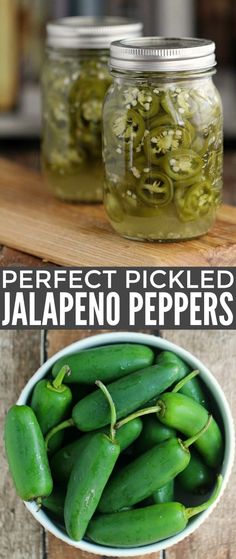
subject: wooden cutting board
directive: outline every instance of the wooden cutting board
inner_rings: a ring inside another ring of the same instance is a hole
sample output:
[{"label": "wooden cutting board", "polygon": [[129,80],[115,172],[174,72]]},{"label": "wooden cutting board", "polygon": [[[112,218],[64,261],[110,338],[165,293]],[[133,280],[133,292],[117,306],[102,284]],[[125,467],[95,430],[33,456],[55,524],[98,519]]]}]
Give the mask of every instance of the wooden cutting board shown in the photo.
[{"label": "wooden cutting board", "polygon": [[63,203],[55,199],[46,192],[41,175],[0,158],[0,244],[40,257],[46,261],[65,266],[197,266],[236,266],[236,208],[224,205],[219,209],[217,222],[210,233],[198,239],[176,243],[153,243],[129,241],[118,236],[112,229],[108,222],[102,205],[80,205]]}]

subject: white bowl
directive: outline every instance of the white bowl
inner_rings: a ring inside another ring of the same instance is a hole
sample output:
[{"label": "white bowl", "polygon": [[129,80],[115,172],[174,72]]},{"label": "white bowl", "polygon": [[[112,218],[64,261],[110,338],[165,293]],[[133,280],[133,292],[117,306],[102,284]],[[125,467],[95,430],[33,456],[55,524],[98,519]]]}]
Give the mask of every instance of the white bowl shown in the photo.
[{"label": "white bowl", "polygon": [[78,351],[98,346],[123,342],[139,343],[147,345],[156,349],[173,351],[187,363],[188,363],[193,370],[198,369],[200,372],[200,376],[208,388],[214,399],[224,427],[225,437],[225,449],[224,458],[221,470],[223,477],[223,483],[221,489],[220,494],[214,504],[205,511],[190,520],[186,528],[180,533],[160,542],[135,548],[115,548],[99,545],[83,540],[77,542],[73,540],[61,529],[55,524],[43,510],[38,510],[37,504],[33,502],[24,502],[27,508],[41,525],[55,536],[72,546],[88,552],[100,555],[121,557],[130,556],[135,556],[160,551],[176,544],[195,531],[206,519],[210,514],[222,495],[228,481],[234,458],[234,430],[233,421],[228,403],[224,394],[220,386],[211,372],[195,357],[191,353],[176,345],[161,338],[146,334],[125,332],[113,332],[115,333],[101,334],[92,336],[74,343],[66,347],[45,362],[31,378],[24,388],[17,402],[20,405],[25,404],[28,400],[34,385],[49,372],[55,362],[60,358]]}]

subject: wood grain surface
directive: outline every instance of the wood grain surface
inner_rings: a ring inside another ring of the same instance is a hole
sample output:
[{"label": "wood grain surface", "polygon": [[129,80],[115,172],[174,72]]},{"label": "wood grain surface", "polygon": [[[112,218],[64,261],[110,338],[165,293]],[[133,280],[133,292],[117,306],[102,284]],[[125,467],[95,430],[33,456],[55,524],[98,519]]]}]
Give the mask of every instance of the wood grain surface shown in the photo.
[{"label": "wood grain surface", "polygon": [[2,435],[4,419],[6,413],[10,406],[15,403],[19,395],[25,384],[40,365],[40,355],[41,335],[40,331],[29,332],[11,331],[0,332],[0,354],[1,370],[0,377],[1,381],[0,398],[0,430],[1,434],[0,443],[0,496],[0,518],[1,536],[0,555],[1,559],[43,559],[44,545],[43,530],[40,525],[35,522],[33,518],[27,511],[24,505],[16,495],[9,474],[4,452]]},{"label": "wood grain surface", "polygon": [[[12,558],[18,559],[93,559],[93,555],[82,552],[65,544],[48,533],[44,532],[16,496],[8,472],[4,453],[1,448],[0,464],[2,473],[0,482],[1,492],[0,511],[1,535],[0,559]],[[1,428],[6,410],[17,398],[22,387],[38,366],[41,359],[45,359],[66,345],[96,332],[88,331],[54,331],[45,332],[42,337],[39,332],[4,331],[0,332],[1,379],[2,383],[1,398]],[[236,488],[236,472],[235,467],[229,484],[221,501],[204,525],[191,536],[176,546],[159,554],[152,554],[152,559],[236,559],[236,541],[235,537],[236,529],[235,512]],[[236,420],[235,401],[236,392],[235,381],[235,369],[236,355],[235,332],[231,331],[169,331],[161,333],[164,337],[184,347],[192,352],[208,366],[219,381],[225,392]]]},{"label": "wood grain surface", "polygon": [[40,258],[45,262],[51,262],[62,265],[89,266],[142,266],[196,266],[232,266],[236,265],[236,208],[224,205],[219,209],[217,222],[210,233],[198,239],[186,242],[161,244],[157,243],[131,242],[120,237],[113,231],[108,222],[102,205],[77,205],[68,204],[58,201],[48,194],[44,187],[42,179],[39,174],[5,160],[1,159],[0,164],[0,244],[22,251]]}]

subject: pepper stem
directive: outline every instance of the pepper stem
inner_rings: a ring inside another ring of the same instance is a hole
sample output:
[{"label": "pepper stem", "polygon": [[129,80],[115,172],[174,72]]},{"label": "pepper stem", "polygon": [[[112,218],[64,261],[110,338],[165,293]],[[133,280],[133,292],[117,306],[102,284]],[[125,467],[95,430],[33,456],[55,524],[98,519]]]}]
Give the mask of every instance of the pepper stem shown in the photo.
[{"label": "pepper stem", "polygon": [[116,429],[118,429],[129,422],[141,416],[153,413],[155,413],[159,412],[161,408],[159,408],[161,407],[156,405],[149,408],[145,408],[133,413],[120,421],[116,423]]},{"label": "pepper stem", "polygon": [[179,391],[186,383],[199,374],[199,370],[195,370],[189,374],[185,377],[179,381],[173,389],[172,392],[175,393]]},{"label": "pepper stem", "polygon": [[65,375],[70,373],[71,371],[70,367],[68,365],[64,365],[60,370],[56,377],[52,382],[52,386],[56,389],[60,388],[63,382]]},{"label": "pepper stem", "polygon": [[204,427],[194,435],[188,439],[183,443],[186,448],[187,448],[195,442],[196,442],[199,437],[205,433],[209,426],[212,420],[212,415],[209,415],[206,423]]},{"label": "pepper stem", "polygon": [[37,511],[38,513],[41,508],[42,504],[42,497],[40,496],[41,497],[37,497],[36,501],[37,507],[38,505]]},{"label": "pepper stem", "polygon": [[210,498],[204,503],[195,507],[189,508],[187,508],[185,512],[188,519],[196,515],[210,507],[215,501],[218,497],[221,489],[223,480],[223,476],[218,474],[215,488]]},{"label": "pepper stem", "polygon": [[62,422],[56,426],[51,429],[47,434],[45,438],[45,442],[47,453],[49,449],[49,442],[50,440],[55,434],[64,429],[74,426],[75,424],[72,418]]},{"label": "pepper stem", "polygon": [[115,436],[116,432],[115,428],[117,416],[116,418],[116,411],[114,403],[110,393],[109,392],[105,385],[99,380],[98,379],[95,383],[102,391],[106,398],[109,404],[110,408],[111,417],[110,428],[110,436],[112,441],[114,442],[115,440]]}]

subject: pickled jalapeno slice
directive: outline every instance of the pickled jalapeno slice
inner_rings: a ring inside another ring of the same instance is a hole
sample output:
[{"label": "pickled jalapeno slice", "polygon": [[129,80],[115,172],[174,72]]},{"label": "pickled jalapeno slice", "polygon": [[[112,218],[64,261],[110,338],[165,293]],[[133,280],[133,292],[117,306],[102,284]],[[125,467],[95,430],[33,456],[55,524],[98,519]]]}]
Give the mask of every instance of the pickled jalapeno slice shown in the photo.
[{"label": "pickled jalapeno slice", "polygon": [[188,188],[176,188],[175,193],[175,203],[177,211],[179,218],[183,221],[193,221],[204,216],[209,212],[211,208],[217,205],[217,194],[214,190],[209,182],[206,180],[195,183]]},{"label": "pickled jalapeno slice", "polygon": [[159,165],[161,157],[170,152],[178,150],[183,147],[184,148],[189,146],[191,141],[190,136],[188,131],[182,127],[177,125],[167,126],[169,125],[161,125],[156,128],[152,129],[149,134],[146,135],[144,142],[144,149],[148,161],[155,165]]},{"label": "pickled jalapeno slice", "polygon": [[163,125],[168,125],[173,126],[173,124],[175,124],[171,116],[166,114],[158,114],[151,119],[149,124],[151,129],[153,129]]},{"label": "pickled jalapeno slice", "polygon": [[88,100],[83,102],[82,105],[81,110],[82,116],[85,121],[95,123],[99,123],[101,122],[102,110],[103,101],[98,99],[90,99]]},{"label": "pickled jalapeno slice", "polygon": [[221,143],[221,134],[219,138],[219,136],[216,131],[216,125],[215,123],[211,123],[211,124],[205,127],[204,128],[202,134],[204,141],[203,150],[201,151],[205,152],[209,149],[216,149],[218,148],[220,143]]},{"label": "pickled jalapeno slice", "polygon": [[70,99],[71,107],[72,111],[80,108],[82,103],[88,100],[92,100],[94,99],[103,101],[105,95],[110,82],[107,80],[103,82],[95,78],[91,79],[82,79],[80,75],[80,77],[78,77],[73,86],[70,93]]},{"label": "pickled jalapeno slice", "polygon": [[50,165],[52,170],[58,173],[62,176],[66,174],[69,175],[74,173],[77,169],[81,167],[84,162],[85,156],[84,152],[80,149],[76,149],[72,146],[68,146],[68,147],[60,150],[58,149],[53,150],[49,153],[47,161]]},{"label": "pickled jalapeno slice", "polygon": [[111,129],[113,137],[120,148],[122,150],[123,147],[128,150],[131,148],[136,148],[142,140],[144,133],[145,129],[145,125],[142,116],[132,109],[128,109],[125,115],[123,111],[117,111],[114,115],[111,125]]},{"label": "pickled jalapeno slice", "polygon": [[204,154],[207,148],[206,142],[203,136],[199,134],[197,134],[192,144],[192,149],[200,154]]},{"label": "pickled jalapeno slice", "polygon": [[162,95],[161,100],[161,105],[165,112],[166,113],[170,116],[175,123],[183,123],[183,119],[181,115],[179,113],[174,102],[173,97],[170,92],[171,91],[167,91]]},{"label": "pickled jalapeno slice", "polygon": [[164,206],[170,203],[173,197],[173,184],[170,178],[162,172],[157,170],[155,170],[147,173],[143,173],[137,187],[137,194],[138,198],[142,200],[146,204],[150,206]]},{"label": "pickled jalapeno slice", "polygon": [[167,91],[162,95],[161,104],[164,111],[171,115],[176,122],[180,122],[182,118],[191,118],[196,113],[198,106],[197,102],[194,98],[194,94],[192,91],[176,87],[171,90]]},{"label": "pickled jalapeno slice", "polygon": [[145,155],[142,153],[136,153],[138,154],[134,154],[134,156],[130,161],[128,164],[129,171],[132,173],[133,178],[138,179],[140,179],[141,175],[144,170],[149,171],[149,168],[147,168],[146,163]]},{"label": "pickled jalapeno slice", "polygon": [[179,181],[174,181],[174,188],[185,188],[191,186],[191,185],[200,181],[202,177],[202,174],[200,173],[198,174],[193,176],[189,176],[188,178],[177,180]]},{"label": "pickled jalapeno slice", "polygon": [[190,91],[182,90],[177,95],[177,104],[179,112],[186,118],[190,118],[194,115],[197,110],[198,106],[198,105],[195,98],[194,100],[194,92]]},{"label": "pickled jalapeno slice", "polygon": [[201,158],[198,154],[191,150],[178,150],[166,155],[161,161],[161,165],[169,177],[170,177],[176,181],[184,180],[199,174],[202,168],[203,164]]},{"label": "pickled jalapeno slice", "polygon": [[[159,114],[151,119],[150,124],[150,128],[152,129],[165,125],[169,126],[173,126],[176,124],[171,116],[167,114]],[[188,134],[188,146],[192,142],[196,135],[196,131],[193,125],[187,120],[183,120],[181,123],[181,130],[186,130]]]},{"label": "pickled jalapeno slice", "polygon": [[208,177],[214,183],[220,175],[223,164],[223,156],[222,151],[210,151],[207,155],[205,163],[206,163],[206,173]]},{"label": "pickled jalapeno slice", "polygon": [[136,87],[128,88],[122,93],[122,103],[125,107],[129,109],[134,108],[140,113],[143,118],[150,118],[154,116],[158,113],[160,106],[160,102],[159,91],[151,88],[147,86],[143,86],[139,88]]},{"label": "pickled jalapeno slice", "polygon": [[196,136],[196,130],[192,123],[188,120],[184,120],[184,126],[186,130],[187,130],[190,137],[190,146],[194,140]]},{"label": "pickled jalapeno slice", "polygon": [[215,92],[212,98],[212,92],[208,91],[204,91],[200,88],[201,89],[194,89],[193,92],[194,97],[197,103],[197,112],[193,115],[196,122],[202,123],[206,124],[206,123],[210,124],[214,119],[217,124],[219,119],[222,120],[222,111],[221,102],[219,97]]}]

